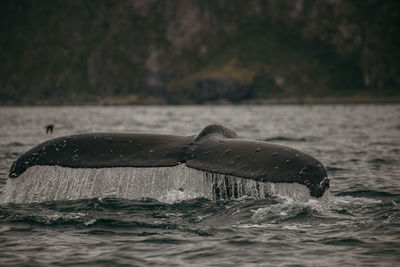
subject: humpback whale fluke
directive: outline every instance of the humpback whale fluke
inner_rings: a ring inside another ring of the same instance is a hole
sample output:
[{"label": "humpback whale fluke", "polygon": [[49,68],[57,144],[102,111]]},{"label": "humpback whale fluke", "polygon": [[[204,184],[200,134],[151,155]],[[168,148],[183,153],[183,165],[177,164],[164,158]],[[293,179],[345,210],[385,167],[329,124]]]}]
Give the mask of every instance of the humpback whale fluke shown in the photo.
[{"label": "humpback whale fluke", "polygon": [[239,139],[237,134],[232,130],[220,125],[208,125],[198,135],[186,136],[163,134],[126,133],[95,133],[74,135],[53,139],[40,144],[23,154],[13,164],[10,171],[9,178],[16,178],[32,166],[55,166],[73,168],[82,168],[153,167],[172,167],[177,165],[184,164],[188,167],[206,172],[243,178],[261,182],[284,183],[297,183],[307,186],[312,197],[321,197],[329,186],[326,170],[320,162],[306,153],[288,147],[261,141]]}]

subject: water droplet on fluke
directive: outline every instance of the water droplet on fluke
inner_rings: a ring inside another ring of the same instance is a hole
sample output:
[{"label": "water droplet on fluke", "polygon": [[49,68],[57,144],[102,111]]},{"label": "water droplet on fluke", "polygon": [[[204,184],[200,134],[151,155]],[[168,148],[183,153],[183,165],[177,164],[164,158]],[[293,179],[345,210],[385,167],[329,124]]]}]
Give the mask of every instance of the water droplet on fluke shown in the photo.
[{"label": "water droplet on fluke", "polygon": [[257,152],[261,151],[261,148],[258,148],[254,151]]}]

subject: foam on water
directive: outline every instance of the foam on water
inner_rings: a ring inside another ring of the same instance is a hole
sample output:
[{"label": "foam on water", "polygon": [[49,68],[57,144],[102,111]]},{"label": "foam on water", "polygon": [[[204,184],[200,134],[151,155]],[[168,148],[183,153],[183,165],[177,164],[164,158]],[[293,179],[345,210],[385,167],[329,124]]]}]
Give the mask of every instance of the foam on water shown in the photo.
[{"label": "foam on water", "polygon": [[[315,198],[310,198],[307,200],[296,199],[288,195],[281,197],[284,201],[253,210],[252,220],[254,224],[245,226],[247,227],[263,225],[274,228],[276,226],[270,223],[275,223],[278,221],[290,218],[297,214],[303,210],[308,210],[326,218],[336,219],[325,225],[329,227],[335,224],[341,223],[346,225],[354,223],[353,214],[341,213],[346,210],[351,210],[354,212],[360,208],[366,209],[382,203],[382,201],[374,199],[362,197],[342,196],[333,196],[330,191],[326,191],[323,197],[317,199]],[[304,224],[295,224],[292,229],[307,229],[310,225],[306,223]],[[360,217],[358,218],[367,222],[370,221],[369,217]],[[346,220],[337,222],[337,219]],[[325,224],[319,224],[322,226]]]},{"label": "foam on water", "polygon": [[55,166],[32,166],[16,179],[9,179],[3,190],[0,201],[2,203],[24,203],[60,200],[74,200],[79,199],[112,197],[130,199],[152,198],[162,202],[170,203],[183,200],[198,198],[205,198],[213,200],[238,198],[246,196],[258,199],[273,196],[278,196],[288,199],[293,199],[301,201],[306,201],[310,200],[309,190],[306,186],[298,184],[258,182],[253,180],[241,178],[233,176],[216,174],[202,171],[187,167],[183,164],[172,167],[140,168],[127,167],[115,168],[70,168]]}]

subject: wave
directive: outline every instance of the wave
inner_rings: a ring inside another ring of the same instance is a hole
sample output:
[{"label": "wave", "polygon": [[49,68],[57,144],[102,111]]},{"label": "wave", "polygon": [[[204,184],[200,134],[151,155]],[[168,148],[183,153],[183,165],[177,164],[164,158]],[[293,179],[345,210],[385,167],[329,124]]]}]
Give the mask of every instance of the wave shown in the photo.
[{"label": "wave", "polygon": [[397,160],[392,158],[372,158],[367,161],[368,163],[382,165],[380,164],[395,165],[397,164]]},{"label": "wave", "polygon": [[137,228],[140,233],[149,235],[162,231],[173,231],[174,229],[202,236],[213,235],[213,229],[220,229],[217,231],[232,231],[231,227],[238,228],[256,228],[260,227],[274,229],[285,227],[289,230],[303,230],[311,229],[316,225],[322,230],[333,226],[337,227],[356,223],[365,225],[371,218],[372,211],[377,217],[398,206],[393,203],[365,197],[341,196],[334,196],[329,191],[321,198],[304,201],[288,197],[267,197],[263,199],[255,199],[247,196],[236,199],[222,199],[217,201],[201,198],[186,200],[169,204],[158,201],[154,199],[131,200],[115,198],[101,198],[55,201],[49,201],[40,203],[18,204],[0,204],[0,223],[22,224],[57,227],[71,227],[80,229],[90,234],[100,235],[129,233],[135,235]]},{"label": "wave", "polygon": [[28,145],[20,142],[12,142],[10,143],[5,144],[6,147],[22,147]]},{"label": "wave", "polygon": [[343,171],[347,170],[347,169],[339,167],[338,167],[327,165],[326,168],[327,171],[334,171],[332,172],[337,171]]},{"label": "wave", "polygon": [[341,192],[335,195],[338,197],[349,196],[356,198],[360,198],[361,197],[374,199],[385,200],[396,200],[400,201],[400,194],[396,194],[388,193],[383,191],[369,190],[357,190],[355,191]]},{"label": "wave", "polygon": [[298,138],[294,137],[280,136],[277,136],[273,137],[265,138],[264,141],[273,142],[281,141],[286,142],[301,142],[316,141],[320,139],[321,138],[315,137],[311,137],[313,136],[307,137],[300,137]]}]

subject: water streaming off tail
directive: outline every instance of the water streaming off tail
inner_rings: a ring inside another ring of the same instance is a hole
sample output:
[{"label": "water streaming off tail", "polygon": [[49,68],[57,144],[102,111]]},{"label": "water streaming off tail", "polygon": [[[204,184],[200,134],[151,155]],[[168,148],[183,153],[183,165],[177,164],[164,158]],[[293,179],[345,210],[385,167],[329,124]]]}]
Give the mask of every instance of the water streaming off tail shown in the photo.
[{"label": "water streaming off tail", "polygon": [[308,188],[298,184],[276,183],[267,183],[226,175],[216,174],[193,169],[182,164],[174,167],[136,168],[131,167],[90,169],[86,168],[68,168],[56,166],[35,166],[31,167],[16,179],[9,179],[3,190],[0,201],[4,203],[8,202],[19,203],[39,202],[57,200],[70,200],[100,197],[112,197],[130,199],[152,198],[160,201],[169,203],[181,200],[204,197],[212,200],[238,198],[248,196],[254,198],[264,198],[270,196],[280,196],[307,201],[310,197]]}]

